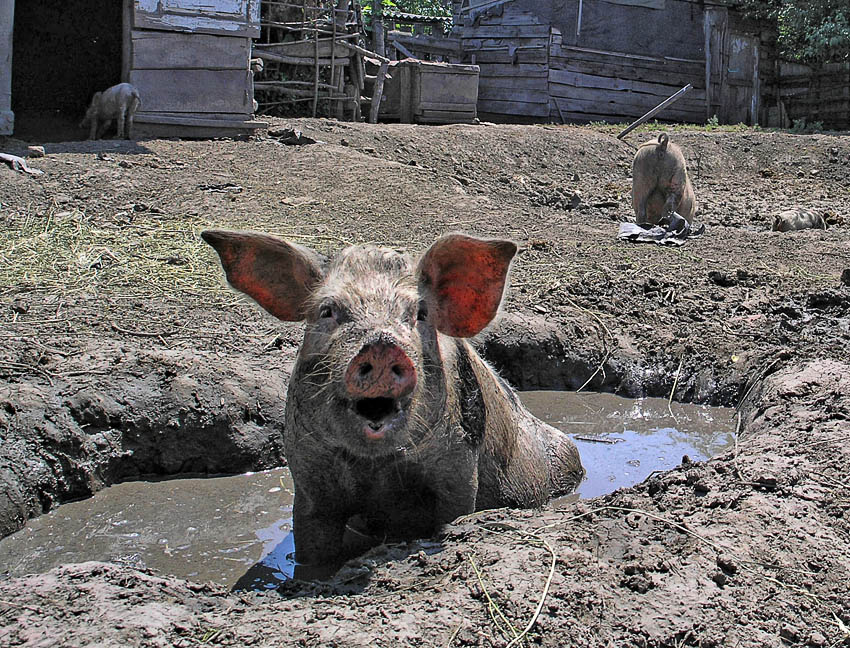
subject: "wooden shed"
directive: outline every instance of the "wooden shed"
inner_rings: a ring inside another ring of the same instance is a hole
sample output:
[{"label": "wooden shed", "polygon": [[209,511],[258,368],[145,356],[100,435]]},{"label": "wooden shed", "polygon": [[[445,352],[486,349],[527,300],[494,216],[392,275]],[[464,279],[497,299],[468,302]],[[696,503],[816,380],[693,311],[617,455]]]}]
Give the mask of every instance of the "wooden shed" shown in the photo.
[{"label": "wooden shed", "polygon": [[253,120],[253,83],[249,64],[252,38],[259,34],[259,0],[37,0],[3,0],[0,4],[0,133],[14,132],[17,136],[50,140],[82,139],[86,132],[76,127],[93,93],[120,82],[130,82],[139,89],[143,102],[136,119],[136,135],[213,136],[246,134],[263,123]]},{"label": "wooden shed", "polygon": [[483,118],[552,121],[624,120],[640,116],[688,83],[694,88],[658,117],[676,121],[703,122],[715,115],[724,123],[755,123],[761,116],[760,86],[765,74],[771,74],[773,62],[766,54],[760,26],[746,21],[724,0],[454,0],[455,24],[453,36],[460,39],[464,62],[480,65],[479,113]]}]

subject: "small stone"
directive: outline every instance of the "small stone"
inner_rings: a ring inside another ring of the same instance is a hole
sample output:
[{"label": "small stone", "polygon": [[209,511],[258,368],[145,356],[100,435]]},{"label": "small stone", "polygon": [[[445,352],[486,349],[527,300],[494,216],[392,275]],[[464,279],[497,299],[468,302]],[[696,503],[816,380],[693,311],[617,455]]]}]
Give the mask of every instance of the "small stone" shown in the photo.
[{"label": "small stone", "polygon": [[706,482],[702,480],[698,480],[693,486],[695,492],[704,494],[710,492],[711,488]]},{"label": "small stone", "polygon": [[712,579],[719,587],[723,587],[727,583],[728,579],[727,575],[721,571],[718,571],[713,574]]},{"label": "small stone", "polygon": [[816,647],[820,647],[826,645],[827,641],[826,637],[818,631],[814,631],[810,636],[808,641],[808,645]]},{"label": "small stone", "polygon": [[790,643],[798,643],[800,639],[799,632],[796,628],[791,625],[787,623],[782,626],[780,630],[780,637],[784,640]]},{"label": "small stone", "polygon": [[13,311],[18,314],[25,314],[29,311],[30,305],[29,303],[23,300],[19,299],[15,299],[12,304],[11,307]]},{"label": "small stone", "polygon": [[29,157],[38,158],[45,157],[46,153],[43,146],[28,146],[27,148]]},{"label": "small stone", "polygon": [[730,555],[727,554],[717,555],[716,562],[717,566],[727,574],[732,575],[737,572],[737,566],[734,560]]},{"label": "small stone", "polygon": [[730,287],[737,284],[737,278],[722,272],[714,270],[708,273],[709,280],[715,284],[722,287]]}]

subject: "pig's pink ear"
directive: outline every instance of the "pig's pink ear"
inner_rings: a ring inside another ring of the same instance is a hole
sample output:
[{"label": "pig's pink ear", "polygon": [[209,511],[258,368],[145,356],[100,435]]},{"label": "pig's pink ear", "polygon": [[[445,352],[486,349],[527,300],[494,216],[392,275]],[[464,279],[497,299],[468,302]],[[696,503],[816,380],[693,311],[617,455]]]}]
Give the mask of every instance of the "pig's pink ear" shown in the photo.
[{"label": "pig's pink ear", "polygon": [[201,233],[201,237],[215,249],[218,253],[228,281],[233,287],[249,296],[272,315],[284,321],[299,321],[305,317],[305,305],[310,295],[322,278],[321,262],[317,254],[305,248],[268,235],[250,232],[208,230]]},{"label": "pig's pink ear", "polygon": [[502,298],[511,261],[517,250],[516,245],[510,241],[478,239],[458,234],[452,234],[439,238],[422,257],[418,269],[420,285],[426,291],[431,319],[439,332],[456,337],[472,337],[488,325],[496,314]]}]

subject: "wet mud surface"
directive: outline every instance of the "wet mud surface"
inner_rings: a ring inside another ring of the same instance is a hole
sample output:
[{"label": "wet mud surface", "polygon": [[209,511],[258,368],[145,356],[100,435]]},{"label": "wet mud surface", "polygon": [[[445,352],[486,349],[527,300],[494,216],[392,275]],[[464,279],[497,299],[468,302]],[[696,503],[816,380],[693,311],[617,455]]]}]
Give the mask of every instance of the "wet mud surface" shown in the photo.
[{"label": "wet mud surface", "polygon": [[[850,486],[848,482],[850,290],[840,277],[849,266],[850,144],[845,137],[745,131],[673,132],[690,166],[706,234],[677,249],[615,242],[618,222],[629,218],[631,147],[601,130],[561,127],[471,126],[448,127],[374,126],[307,120],[296,125],[324,144],[288,148],[269,136],[246,142],[105,142],[46,144],[47,157],[32,161],[46,173],[33,179],[0,166],[0,531],[10,533],[34,515],[122,480],[148,475],[255,470],[284,464],[279,441],[287,380],[301,334],[297,326],[276,323],[222,286],[215,260],[196,235],[206,226],[268,230],[327,253],[353,242],[371,241],[417,252],[448,230],[511,238],[521,244],[503,319],[477,341],[483,353],[511,382],[524,389],[583,388],[734,406],[744,399],[738,446],[707,462],[689,463],[606,497],[531,511],[496,511],[461,520],[427,543],[380,548],[345,567],[330,584],[294,582],[281,593],[235,595],[214,584],[196,584],[124,565],[86,563],[0,581],[0,645],[444,645],[709,646],[850,645]],[[774,214],[796,204],[823,210],[830,229],[783,233],[769,231]],[[20,154],[24,143],[3,140],[2,151]]]},{"label": "wet mud surface", "polygon": [[[287,467],[233,476],[126,481],[99,492],[92,497],[68,503],[28,522],[25,528],[0,540],[0,569],[11,577],[46,571],[70,563],[98,560],[154,570],[194,581],[209,581],[242,590],[274,589],[295,574],[294,543],[292,532],[293,483]],[[627,399],[609,394],[541,391],[520,393],[522,401],[537,417],[567,432],[578,445],[587,474],[576,494],[585,499],[638,483],[653,474],[675,467],[685,455],[694,460],[706,459],[731,446],[734,427],[732,409],[668,402],[663,399]],[[555,506],[575,501],[576,493],[555,502]]]}]

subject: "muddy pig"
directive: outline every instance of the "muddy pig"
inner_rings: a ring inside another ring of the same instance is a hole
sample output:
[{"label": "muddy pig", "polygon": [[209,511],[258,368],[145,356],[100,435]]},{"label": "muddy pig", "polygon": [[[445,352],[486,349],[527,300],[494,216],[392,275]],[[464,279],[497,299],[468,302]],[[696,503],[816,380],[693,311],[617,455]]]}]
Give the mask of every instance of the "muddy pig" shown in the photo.
[{"label": "muddy pig", "polygon": [[780,213],[775,217],[772,228],[773,231],[785,232],[810,228],[815,229],[826,229],[826,223],[824,217],[819,213],[814,210],[801,207],[794,207]]},{"label": "muddy pig", "polygon": [[691,224],[695,215],[697,208],[694,192],[687,171],[684,156],[678,146],[670,142],[667,133],[661,133],[656,140],[651,140],[641,145],[635,155],[633,162],[633,173],[632,200],[637,224],[656,224],[675,211]]},{"label": "muddy pig", "polygon": [[289,382],[284,433],[285,452],[295,485],[293,528],[297,562],[309,564],[340,559],[343,534],[349,519],[356,515],[366,533],[380,540],[431,537],[443,524],[476,510],[498,507],[538,507],[553,496],[573,491],[585,475],[576,447],[565,434],[531,416],[511,389],[479,356],[466,339],[478,334],[497,314],[516,245],[510,241],[484,240],[455,233],[441,237],[418,260],[389,249],[367,246],[348,247],[329,262],[307,248],[256,232],[204,231],[201,237],[217,250],[229,283],[282,321],[306,321],[305,335]]},{"label": "muddy pig", "polygon": [[140,95],[137,89],[129,83],[121,83],[101,92],[95,93],[83,119],[80,123],[80,127],[90,126],[89,139],[99,139],[106,131],[113,120],[117,120],[117,137],[130,139],[132,135],[133,118],[141,103]]}]

